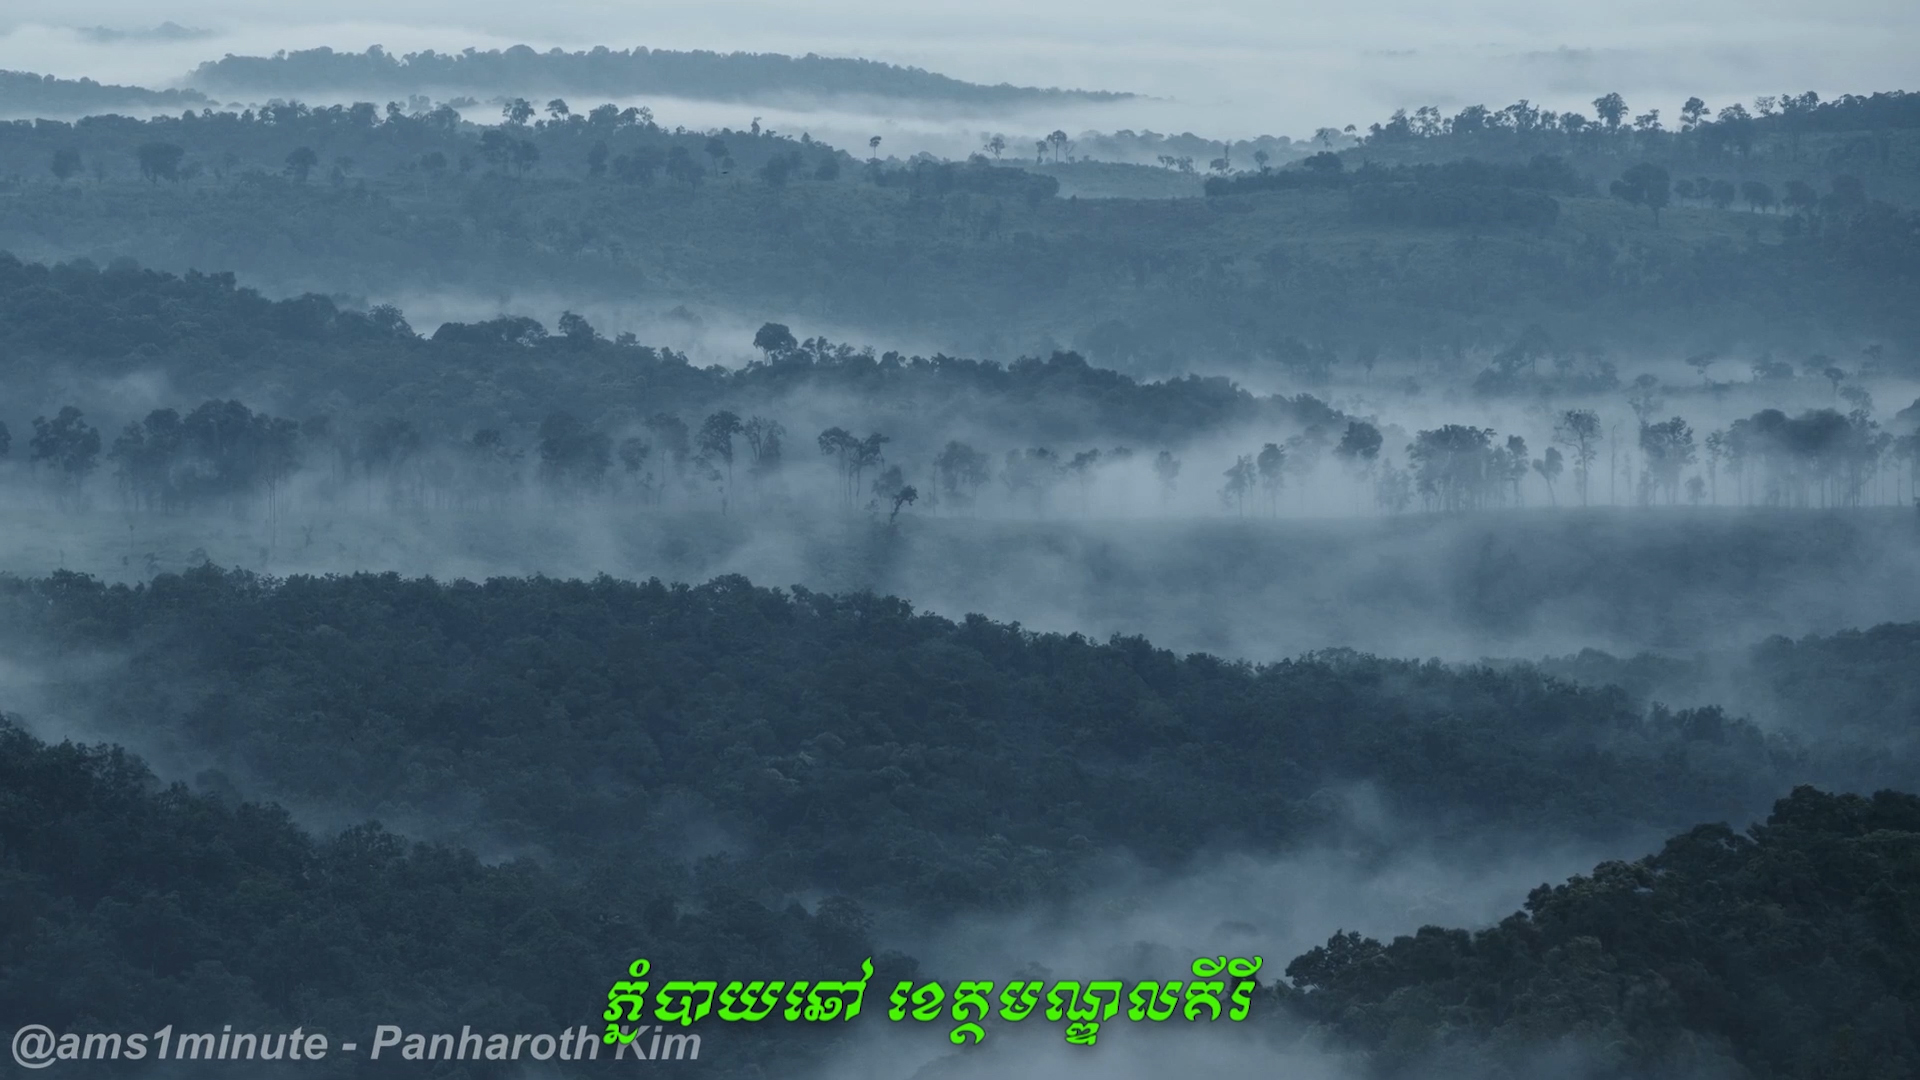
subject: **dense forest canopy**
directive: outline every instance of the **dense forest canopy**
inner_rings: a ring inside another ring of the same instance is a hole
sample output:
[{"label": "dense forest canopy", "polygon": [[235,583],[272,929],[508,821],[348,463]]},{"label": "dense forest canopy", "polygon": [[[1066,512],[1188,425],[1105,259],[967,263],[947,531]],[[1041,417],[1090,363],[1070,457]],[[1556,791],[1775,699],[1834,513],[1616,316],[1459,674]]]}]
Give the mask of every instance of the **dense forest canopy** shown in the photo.
[{"label": "dense forest canopy", "polygon": [[[106,420],[109,434],[89,436],[88,403],[54,398],[76,377],[112,381],[160,371],[187,394],[267,396],[279,403],[283,436],[218,453],[257,478],[232,493],[268,488],[306,462],[385,472],[422,450],[516,455],[536,435],[542,467],[594,488],[611,479],[613,440],[642,457],[625,462],[629,481],[674,496],[714,483],[731,496],[736,448],[750,461],[756,490],[816,444],[844,472],[850,509],[915,484],[932,504],[961,511],[1004,486],[1011,503],[1041,514],[1079,502],[1083,514],[1101,489],[1143,481],[1150,466],[1164,504],[1178,489],[1215,491],[1227,512],[1278,515],[1283,503],[1331,484],[1368,490],[1358,509],[1462,511],[1547,503],[1745,504],[1813,508],[1903,503],[1920,483],[1920,425],[1910,411],[1875,410],[1871,362],[1850,372],[1826,355],[1807,359],[1804,378],[1756,362],[1751,381],[1669,385],[1647,374],[1626,385],[1607,367],[1583,373],[1538,332],[1498,355],[1472,385],[1484,394],[1623,394],[1634,416],[1624,457],[1620,427],[1594,408],[1553,407],[1521,433],[1454,421],[1403,425],[1393,409],[1354,416],[1309,393],[1256,395],[1222,377],[1140,381],[1063,352],[1010,363],[856,350],[765,323],[755,337],[758,357],[737,368],[696,367],[675,351],[640,344],[630,333],[608,340],[580,315],[564,314],[557,334],[527,316],[442,325],[424,339],[393,306],[355,311],[317,294],[273,302],[224,274],[171,276],[124,263],[39,265],[0,256],[0,338],[11,350],[0,370],[46,416],[69,410],[72,433],[34,444],[31,457],[76,481],[110,460],[134,503],[146,502],[141,446],[170,445],[178,405]],[[1722,428],[1684,414],[1700,408],[1724,415],[1736,387],[1760,409],[1734,409]],[[546,429],[574,424],[592,440],[569,451]],[[834,447],[833,433],[880,442],[852,456]],[[1333,361],[1296,341],[1290,359],[1303,366]],[[54,444],[68,438],[98,443],[77,458]],[[1820,403],[1823,391],[1848,406],[1778,407],[1769,401]],[[504,458],[489,467],[496,481],[514,477]],[[229,398],[242,424],[255,422],[253,409]],[[1183,455],[1202,471],[1182,481]],[[112,431],[132,423],[121,446]],[[1398,408],[1423,413],[1416,398]]]},{"label": "dense forest canopy", "polygon": [[996,106],[1125,101],[1134,95],[1121,92],[974,84],[920,69],[862,59],[761,53],[598,48],[569,52],[556,48],[542,52],[520,44],[511,48],[440,53],[429,50],[396,56],[375,45],[360,54],[324,48],[277,53],[272,57],[231,55],[201,64],[188,79],[196,87],[219,94],[430,93],[570,93],[602,97],[667,96],[724,101],[763,99],[770,95],[860,96],[914,100],[949,105]]},{"label": "dense forest canopy", "polygon": [[1656,1074],[1718,1074],[1802,1078],[1898,1076],[1920,1064],[1920,983],[1907,960],[1920,950],[1920,797],[1883,790],[1869,798],[1801,787],[1743,835],[1723,825],[1701,826],[1668,841],[1659,853],[1634,862],[1603,863],[1590,875],[1532,891],[1523,912],[1474,933],[1429,926],[1385,944],[1354,934],[1338,935],[1289,964],[1287,1003],[1367,1051],[1373,1076],[1432,1076],[1432,1070],[1455,1068],[1490,1077],[1530,1076],[1550,1062],[1555,1075],[1605,1077]]},{"label": "dense forest canopy", "polygon": [[[5,582],[4,631],[19,664],[112,654],[110,664],[42,681],[27,726],[78,715],[163,762],[198,761],[197,792],[159,788],[124,751],[44,745],[11,723],[0,734],[9,799],[0,830],[21,914],[0,941],[8,1002],[25,1002],[63,965],[60,997],[35,1001],[50,1020],[78,1023],[105,1001],[128,1003],[115,1023],[212,1022],[223,1007],[260,1022],[370,1023],[387,994],[439,1000],[422,1018],[558,1028],[591,1009],[599,969],[632,951],[726,977],[785,964],[844,965],[873,951],[871,912],[999,909],[1089,888],[1091,860],[1122,851],[1175,869],[1207,843],[1297,846],[1346,821],[1340,785],[1372,784],[1395,813],[1443,832],[1525,828],[1539,840],[1747,817],[1822,755],[1713,709],[1639,710],[1620,691],[1584,688],[1532,672],[1322,656],[1258,668],[1163,652],[1140,640],[1089,641],[919,615],[897,599],[770,591],[729,579],[694,588],[542,579],[447,585],[381,575],[269,581],[207,568],[129,590],[71,575]],[[1912,796],[1835,797],[1799,790],[1747,841],[1719,826],[1694,829],[1649,860],[1534,892],[1527,914],[1477,934],[1429,929],[1387,945],[1345,934],[1293,961],[1265,1020],[1295,1013],[1370,1051],[1367,1068],[1392,1076],[1432,1058],[1521,1064],[1561,1040],[1615,1042],[1583,1076],[1725,1058],[1808,1076],[1837,1054],[1903,1061],[1912,983],[1870,957],[1905,950],[1914,888]],[[241,803],[257,797],[413,823],[413,829],[493,850],[542,850],[542,862],[486,867],[458,850],[407,843],[374,827],[312,840],[278,811]],[[1796,1015],[1795,984],[1855,1019],[1852,1038],[1790,1050]],[[722,829],[721,857],[688,859],[682,828]],[[1905,688],[1914,666],[1868,651],[1854,660]],[[1764,931],[1785,919],[1825,946],[1807,953]],[[1836,984],[1776,981],[1820,955]],[[800,908],[791,898],[827,881],[850,894]],[[324,964],[293,960],[321,932],[334,943]],[[1437,1027],[1431,1011],[1464,993],[1472,1009]],[[913,958],[889,952],[878,966],[891,977],[913,972]],[[1183,792],[1209,791],[1206,814],[1179,813]],[[504,935],[522,943],[509,957],[473,944]],[[177,994],[187,1014],[133,1006]],[[1762,993],[1759,1014],[1719,1006]],[[1667,988],[1638,1010],[1636,985]],[[239,881],[261,899],[235,905]]]},{"label": "dense forest canopy", "polygon": [[[869,59],[635,48],[276,52],[253,40],[167,91],[0,72],[0,285],[0,1018],[68,1033],[210,1030],[602,1031],[607,984],[645,956],[663,978],[837,978],[872,965],[871,1015],[902,979],[1163,977],[1168,956],[1264,955],[1249,1024],[1136,1029],[1090,1048],[1027,1025],[973,1047],[884,1025],[695,1024],[702,1075],[951,1080],[1095,1071],[1124,1080],[1180,1071],[1351,1080],[1894,1080],[1919,1070],[1920,675],[1920,94],[1700,96],[1656,104],[1551,77],[1555,107],[1464,105],[1501,80],[1428,86],[1450,103],[1284,136],[1130,93],[979,84]],[[213,31],[54,30],[51,40],[180,67]],[[1115,35],[1106,25],[1031,70],[1063,83]],[[1126,67],[1148,88],[1188,54],[1176,33]],[[564,12],[483,40],[564,40]],[[1011,56],[1031,46],[1009,22],[980,37]],[[437,1059],[434,1076],[521,1076]],[[1151,131],[1184,109],[1204,134]],[[363,1072],[344,1052],[311,1071]]]},{"label": "dense forest canopy", "polygon": [[171,89],[157,91],[135,86],[104,85],[87,78],[65,79],[19,71],[0,71],[0,110],[10,116],[60,116],[101,113],[116,109],[175,109],[206,104],[208,100],[205,95],[193,90]]},{"label": "dense forest canopy", "polygon": [[1142,382],[1065,353],[1004,363],[955,357],[883,355],[817,339],[780,341],[759,362],[741,369],[692,366],[683,355],[641,344],[628,334],[609,341],[582,321],[568,322],[561,334],[527,318],[444,324],[422,338],[395,307],[353,310],[317,294],[275,301],[237,284],[232,274],[172,276],[120,262],[103,269],[83,263],[45,267],[0,255],[0,334],[7,342],[6,377],[23,392],[59,367],[110,380],[160,365],[186,390],[214,394],[250,385],[265,387],[301,420],[342,400],[357,414],[391,413],[405,405],[414,425],[464,435],[469,425],[536,424],[556,410],[571,410],[598,421],[609,405],[686,413],[692,423],[724,402],[751,408],[806,390],[872,402],[879,409],[979,410],[978,423],[1016,431],[1127,437],[1158,443],[1185,440],[1222,425],[1263,416],[1332,425],[1341,417],[1311,395],[1255,395],[1219,377]]},{"label": "dense forest canopy", "polygon": [[[433,1003],[408,1020],[433,1030],[557,1031],[596,1020],[605,1000],[601,984],[635,950],[687,971],[837,970],[872,954],[862,910],[840,897],[810,913],[796,904],[769,910],[719,874],[634,879],[609,860],[597,882],[572,881],[525,860],[485,866],[469,851],[408,841],[370,822],[318,838],[298,828],[283,809],[157,783],[144,764],[118,747],[45,744],[0,717],[0,855],[5,858],[7,920],[0,924],[0,1014],[69,1029],[129,1031],[322,1028],[349,1034],[391,1021],[394,1001]],[[768,1053],[747,1037],[728,1047],[743,1071]],[[882,969],[889,975],[911,971],[911,962],[895,958]]]},{"label": "dense forest canopy", "polygon": [[[1213,176],[1214,199],[1078,199],[1053,195],[1074,166],[884,160],[760,130],[665,131],[642,109],[508,101],[503,124],[480,128],[424,101],[311,108],[288,101],[253,112],[0,126],[0,167],[21,177],[0,210],[0,244],[31,258],[84,249],[175,270],[232,271],[274,292],[486,295],[534,278],[574,309],[649,301],[663,311],[692,301],[712,314],[858,327],[934,350],[1009,357],[1071,346],[1102,365],[1152,374],[1241,366],[1311,381],[1316,370],[1289,371],[1292,342],[1328,352],[1350,371],[1369,362],[1448,365],[1502,348],[1535,325],[1573,349],[1699,352],[1768,346],[1843,353],[1878,343],[1902,366],[1919,338],[1910,301],[1920,274],[1920,226],[1894,173],[1821,159],[1663,156],[1620,135],[1592,154],[1462,152],[1438,162],[1367,166],[1370,147]],[[1720,198],[1754,183],[1756,200]]]}]

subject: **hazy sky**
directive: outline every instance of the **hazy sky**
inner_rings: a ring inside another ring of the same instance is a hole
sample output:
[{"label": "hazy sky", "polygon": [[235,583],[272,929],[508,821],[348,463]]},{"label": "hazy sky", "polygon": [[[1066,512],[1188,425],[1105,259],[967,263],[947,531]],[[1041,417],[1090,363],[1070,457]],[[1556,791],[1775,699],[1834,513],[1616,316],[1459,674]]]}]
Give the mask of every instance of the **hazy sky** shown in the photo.
[{"label": "hazy sky", "polygon": [[[1131,110],[1115,126],[1185,127],[1207,135],[1307,134],[1318,125],[1366,124],[1399,106],[1501,104],[1522,96],[1552,107],[1583,105],[1603,91],[1620,90],[1634,107],[1673,110],[1690,93],[1714,103],[1811,88],[1827,94],[1920,86],[1920,5],[1908,0],[1838,0],[1817,5],[1770,0],[1622,0],[1613,4],[1356,0],[1335,4],[1232,0],[1193,0],[1180,4],[1134,0],[971,0],[963,4],[906,4],[876,0],[708,0],[700,4],[553,0],[538,4],[432,0],[340,0],[320,5],[272,5],[253,0],[6,0],[0,12],[0,67],[153,84],[175,81],[196,62],[223,54],[325,45],[357,50],[377,42],[396,52],[510,44],[688,47],[862,56],[917,65],[967,79],[1134,90],[1174,100]],[[101,45],[83,40],[72,28],[97,25],[130,30],[165,21],[219,32],[199,41]]]}]

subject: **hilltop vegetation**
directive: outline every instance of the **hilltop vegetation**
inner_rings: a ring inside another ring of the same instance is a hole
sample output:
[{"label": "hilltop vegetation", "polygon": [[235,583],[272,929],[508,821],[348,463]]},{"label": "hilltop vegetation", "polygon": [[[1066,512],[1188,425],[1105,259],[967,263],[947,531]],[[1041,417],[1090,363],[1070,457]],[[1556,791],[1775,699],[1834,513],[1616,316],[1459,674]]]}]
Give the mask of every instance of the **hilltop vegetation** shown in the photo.
[{"label": "hilltop vegetation", "polygon": [[[116,662],[44,681],[28,724],[82,714],[162,760],[205,762],[194,787],[161,788],[123,751],[45,745],[6,722],[0,741],[0,825],[14,916],[0,926],[0,1003],[60,1027],[96,1022],[106,1002],[120,1024],[369,1025],[397,999],[419,1004],[408,1026],[459,1023],[548,1031],[592,1019],[604,981],[632,955],[722,979],[797,965],[839,969],[871,953],[874,914],[991,910],[1078,897],[1094,860],[1122,850],[1171,870],[1215,838],[1280,851],[1342,824],[1341,784],[1371,784],[1395,814],[1440,830],[1526,829],[1534,841],[1747,817],[1808,763],[1803,751],[1714,709],[1638,711],[1620,691],[1572,686],[1525,669],[1454,668],[1339,654],[1255,667],[1166,653],[1140,641],[1033,635],[977,617],[958,623],[916,614],[900,600],[767,591],[730,579],[694,588],[541,579],[446,585],[377,575],[272,582],[209,568],[124,589],[69,575],[5,582],[0,621],[18,664],[112,653]],[[1513,1070],[1556,1048],[1586,1056],[1587,1077],[1730,1060],[1788,1077],[1909,1058],[1914,984],[1895,958],[1914,950],[1916,799],[1836,797],[1800,789],[1749,840],[1712,825],[1680,835],[1659,856],[1534,891],[1525,914],[1476,934],[1428,928],[1385,945],[1349,934],[1294,960],[1274,1002],[1325,1026],[1388,1077],[1440,1062]],[[356,820],[377,815],[493,850],[541,850],[545,862],[486,866],[460,850],[404,842],[373,826],[315,840],[241,792]],[[794,1048],[772,1029],[735,1036],[727,1069]],[[885,981],[915,971],[913,958],[889,953],[877,964]],[[849,892],[801,908],[793,899],[828,881]],[[1878,675],[1911,682],[1911,664]]]},{"label": "hilltop vegetation", "polygon": [[[1352,368],[1380,360],[1453,366],[1508,346],[1532,326],[1574,350],[1647,349],[1683,354],[1761,343],[1811,353],[1881,343],[1902,363],[1920,335],[1910,299],[1920,278],[1920,224],[1837,173],[1807,206],[1772,214],[1678,198],[1661,213],[1607,193],[1619,173],[1591,175],[1546,158],[1520,172],[1464,164],[1434,171],[1347,170],[1334,155],[1238,179],[1209,199],[1059,199],[1055,177],[995,163],[861,162],[831,148],[762,131],[664,132],[637,109],[568,111],[531,124],[531,103],[518,122],[473,129],[445,111],[277,108],[264,114],[0,127],[0,162],[24,179],[0,208],[0,243],[29,258],[84,249],[172,269],[230,270],[271,291],[496,293],[505,283],[538,280],[567,298],[698,305],[802,323],[806,318],[932,341],[934,349],[1000,357],[1072,346],[1102,365],[1138,372],[1185,372],[1199,360],[1285,368],[1302,344]],[[65,152],[69,178],[101,173],[93,183],[57,183],[49,168]]]},{"label": "hilltop vegetation", "polygon": [[[46,706],[143,739],[151,755],[194,757],[296,806],[323,800],[339,813],[445,822],[433,830],[590,861],[672,848],[661,814],[678,798],[757,854],[736,869],[779,891],[836,880],[865,900],[931,911],[1026,901],[1069,882],[1086,857],[1123,850],[1164,866],[1226,836],[1268,851],[1304,841],[1338,809],[1315,795],[1331,785],[1368,783],[1411,818],[1465,829],[1526,827],[1543,835],[1602,837],[1756,810],[1804,767],[1806,752],[1714,710],[1629,709],[1618,691],[1574,686],[1521,669],[1503,672],[1337,654],[1256,666],[1160,651],[1143,640],[1033,634],[974,615],[958,622],[917,612],[900,599],[763,590],[731,577],[696,587],[538,579],[445,584],[386,575],[270,580],[206,567],[130,588],[67,574],[5,582],[0,628],[26,664],[101,652],[127,657],[116,669],[43,686]],[[1208,814],[1170,813],[1186,792],[1211,791]]]},{"label": "hilltop vegetation", "polygon": [[1282,999],[1368,1052],[1370,1072],[1381,1077],[1427,1076],[1450,1067],[1498,1078],[1532,1076],[1550,1062],[1554,1075],[1597,1078],[1680,1073],[1806,1078],[1899,1076],[1920,1067],[1920,984],[1909,961],[1920,951],[1920,797],[1892,792],[1835,796],[1803,786],[1779,802],[1767,820],[1741,835],[1724,825],[1703,825],[1670,840],[1659,853],[1632,863],[1609,862],[1564,884],[1534,889],[1523,911],[1479,932],[1426,927],[1385,944],[1349,932],[1287,965],[1292,986]]},{"label": "hilltop vegetation", "polygon": [[208,98],[197,91],[174,89],[157,91],[135,86],[104,85],[87,78],[65,79],[19,71],[0,71],[0,115],[11,117],[72,116],[106,112],[117,109],[171,109],[206,105]]},{"label": "hilltop vegetation", "polygon": [[264,56],[230,56],[201,64],[190,77],[191,84],[217,93],[265,95],[471,93],[481,94],[558,93],[602,97],[667,96],[717,101],[745,101],[777,95],[860,96],[960,105],[995,106],[1121,101],[1134,96],[1124,92],[972,84],[921,69],[863,59],[762,53],[597,48],[571,52],[555,48],[542,53],[522,44],[511,48],[440,53],[431,50],[395,56],[375,45],[358,54],[323,47]]}]

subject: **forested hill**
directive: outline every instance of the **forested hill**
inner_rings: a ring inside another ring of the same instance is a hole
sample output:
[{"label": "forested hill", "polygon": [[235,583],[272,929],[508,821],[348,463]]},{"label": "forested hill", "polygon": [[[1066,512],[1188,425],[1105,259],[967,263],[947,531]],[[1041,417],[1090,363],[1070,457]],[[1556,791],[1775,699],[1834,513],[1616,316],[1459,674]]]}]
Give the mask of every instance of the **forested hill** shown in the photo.
[{"label": "forested hill", "polygon": [[31,400],[64,370],[111,378],[160,367],[178,388],[211,396],[272,394],[295,412],[404,413],[421,429],[536,423],[558,408],[592,421],[617,420],[608,410],[704,412],[716,407],[750,408],[806,390],[833,396],[883,420],[902,438],[927,416],[1048,438],[1130,438],[1157,445],[1177,444],[1232,423],[1261,419],[1333,426],[1342,416],[1309,394],[1256,396],[1222,378],[1190,377],[1150,383],[1092,366],[1073,353],[1001,363],[953,357],[882,355],[816,339],[798,342],[782,327],[763,361],[741,370],[691,366],[683,355],[641,344],[628,334],[608,341],[583,320],[564,320],[564,333],[551,334],[536,319],[505,317],[475,324],[448,323],[419,337],[395,308],[354,311],[316,294],[276,302],[237,284],[231,274],[164,274],[121,262],[102,269],[82,261],[54,266],[23,263],[0,251],[0,370],[17,397]]},{"label": "forested hill", "polygon": [[[722,977],[773,970],[835,970],[871,953],[867,912],[843,897],[777,911],[714,879],[679,898],[666,889],[571,883],[525,862],[489,868],[461,850],[409,843],[372,825],[318,840],[298,830],[281,810],[158,786],[140,762],[118,749],[46,745],[0,719],[0,791],[0,854],[6,861],[8,918],[0,922],[0,1013],[68,1029],[112,1021],[128,1029],[320,1026],[338,1032],[396,1020],[393,1002],[407,1002],[409,1028],[551,1031],[594,1019],[608,974],[641,951],[664,967]],[[1907,1076],[1919,1065],[1920,991],[1912,974],[1920,909],[1920,800],[1910,795],[1832,796],[1802,787],[1747,837],[1706,825],[1671,840],[1661,854],[1533,892],[1526,912],[1478,934],[1429,927],[1387,945],[1348,934],[1293,960],[1261,1022],[1300,1014],[1367,1051],[1374,1076],[1428,1076],[1436,1064],[1494,1080],[1531,1076],[1544,1060],[1556,1075],[1601,1078],[1731,1068],[1786,1080]],[[770,1037],[777,1028],[732,1028],[718,1069],[745,1076],[771,1057],[806,1060]],[[882,986],[916,970],[912,958],[883,953],[875,966]]]},{"label": "forested hill", "polygon": [[[1334,657],[1257,670],[1158,652],[1139,642],[1094,643],[915,616],[897,601],[769,593],[727,581],[696,589],[537,581],[446,587],[379,576],[266,583],[209,570],[111,591],[71,577],[7,585],[5,623],[67,646],[112,647],[131,659],[86,699],[42,700],[39,721],[92,713],[165,757],[209,737],[226,747],[190,789],[162,786],[124,750],[47,744],[0,719],[1,1013],[64,1028],[238,1025],[555,1030],[597,1017],[608,977],[634,955],[719,978],[850,967],[871,954],[874,910],[985,909],[1078,894],[1087,855],[1117,841],[1173,865],[1209,834],[1265,845],[1334,823],[1330,779],[1376,775],[1395,804],[1423,819],[1523,824],[1538,838],[1645,818],[1745,819],[1712,811],[1780,783],[1757,734],[1711,711],[1637,718],[1614,693],[1577,690],[1527,675]],[[1381,1077],[1433,1075],[1436,1065],[1483,1077],[1696,1075],[1712,1067],[1793,1080],[1907,1075],[1913,1063],[1920,911],[1920,798],[1831,796],[1802,787],[1746,838],[1718,825],[1693,828],[1652,858],[1533,892],[1526,912],[1478,934],[1429,928],[1385,944],[1346,934],[1288,964],[1261,1021],[1316,1021]],[[371,825],[313,838],[277,809],[236,800],[234,777],[356,814],[417,812],[423,796],[502,843],[550,839],[547,863],[485,865],[464,850],[409,842]],[[741,1076],[794,1048],[773,1026],[730,1032],[721,1070]],[[789,903],[815,874],[861,894]],[[875,976],[884,985],[917,969],[914,958],[880,952]]]},{"label": "forested hill", "polygon": [[106,112],[118,109],[175,109],[206,104],[208,99],[197,91],[172,89],[159,91],[133,86],[102,84],[88,78],[66,79],[20,71],[0,71],[0,117],[25,117],[62,116]]},{"label": "forested hill", "polygon": [[776,95],[853,96],[989,106],[1118,101],[1134,97],[1127,93],[969,83],[926,70],[863,59],[762,53],[595,48],[587,51],[537,50],[522,45],[500,50],[426,51],[396,56],[374,45],[361,54],[321,48],[280,53],[270,57],[232,55],[200,65],[189,79],[193,85],[219,94],[400,94],[461,92],[491,96],[507,93],[577,93],[615,98],[646,95],[739,102]]},{"label": "forested hill", "polygon": [[[523,291],[530,280],[573,307],[650,305],[858,327],[943,350],[1004,358],[1069,346],[1107,367],[1147,374],[1192,372],[1199,357],[1272,370],[1306,383],[1325,381],[1335,363],[1363,369],[1377,359],[1453,367],[1510,345],[1534,327],[1571,351],[1684,355],[1726,350],[1851,351],[1873,341],[1903,363],[1920,340],[1913,296],[1920,277],[1920,216],[1881,200],[1881,183],[1844,172],[1806,182],[1811,201],[1774,213],[1674,195],[1665,208],[1609,193],[1646,160],[1609,156],[1590,175],[1544,158],[1538,165],[1348,170],[1337,155],[1229,181],[1215,199],[1060,199],[1057,178],[993,160],[866,162],[807,138],[749,130],[668,131],[640,107],[576,102],[509,102],[504,125],[469,126],[450,108],[272,105],[257,111],[0,125],[0,170],[19,173],[0,205],[0,246],[34,258],[129,256],[168,269],[230,270],[272,291],[484,297]],[[1736,182],[1743,162],[1702,163],[1710,184]]]},{"label": "forested hill", "polygon": [[1920,799],[1912,795],[1834,796],[1804,786],[1780,801],[1766,822],[1741,835],[1722,825],[1701,826],[1669,841],[1660,853],[1633,863],[1604,863],[1589,876],[1533,891],[1523,912],[1479,933],[1428,927],[1385,944],[1353,934],[1338,935],[1285,968],[1295,990],[1283,995],[1297,1009],[1368,1052],[1376,1077],[1425,1077],[1454,1068],[1489,1080],[1544,1075],[1592,1077],[1737,1075],[1795,1080],[1894,1078],[1920,1074]]},{"label": "forested hill", "polygon": [[[696,884],[662,875],[638,884],[611,872],[590,885],[567,881],[526,861],[486,867],[468,851],[414,843],[369,823],[320,839],[298,829],[280,807],[241,803],[159,784],[141,761],[117,747],[44,744],[0,716],[0,989],[0,1016],[63,1030],[176,1031],[317,1028],[338,1034],[395,1022],[398,1002],[408,1024],[434,1031],[557,1032],[586,1022],[597,1031],[607,983],[636,954],[685,971],[847,970],[872,953],[861,910],[838,896],[807,910],[767,908],[714,876]],[[768,1054],[755,1030],[733,1036],[723,1063],[745,1076]],[[461,1078],[505,1075],[464,1065],[434,1075]],[[314,1071],[335,1076],[356,1071],[336,1057]],[[883,955],[880,972],[895,978],[911,966]]]},{"label": "forested hill", "polygon": [[[0,579],[0,633],[17,665],[49,672],[37,694],[55,714],[82,717],[163,761],[209,762],[257,794],[341,814],[432,823],[433,833],[508,850],[546,849],[571,861],[676,859],[682,841],[666,812],[692,813],[760,857],[738,868],[772,891],[857,882],[861,900],[930,911],[1015,902],[1070,884],[1090,856],[1120,852],[1171,867],[1213,841],[1280,850],[1341,821],[1340,789],[1371,784],[1388,806],[1438,830],[1526,829],[1542,837],[1621,837],[1754,813],[1820,764],[1817,755],[1710,708],[1680,712],[1631,706],[1619,691],[1567,684],[1524,668],[1503,672],[1338,653],[1261,666],[1161,651],[1145,641],[1036,634],[976,616],[952,622],[888,597],[768,590],[731,576],[699,586],[539,579],[446,584],[381,575],[273,580],[207,567],[128,588],[65,573],[41,580]],[[59,656],[122,657],[63,676]],[[1181,812],[1197,792],[1208,792],[1204,813]]]}]

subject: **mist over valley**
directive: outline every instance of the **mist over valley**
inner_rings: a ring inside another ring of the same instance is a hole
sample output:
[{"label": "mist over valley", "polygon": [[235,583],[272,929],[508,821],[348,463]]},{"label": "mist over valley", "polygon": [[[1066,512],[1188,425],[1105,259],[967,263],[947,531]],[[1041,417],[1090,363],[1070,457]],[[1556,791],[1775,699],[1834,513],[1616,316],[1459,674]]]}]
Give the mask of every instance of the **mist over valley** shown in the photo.
[{"label": "mist over valley", "polygon": [[[171,1077],[201,1032],[308,1031],[334,1041],[327,1059],[264,1069],[380,1073],[345,1043],[403,1029],[437,1076],[513,1077],[629,1069],[628,1055],[710,1077],[905,1080],[1242,1073],[1322,1079],[1880,1080],[1920,1069],[1920,97],[1910,90],[1914,16],[1886,5],[1521,12],[1469,4],[1281,12],[1254,5],[889,9],[851,0],[660,11],[345,3],[319,14],[202,0],[171,10],[26,0],[0,15],[0,918],[0,1007],[17,1065]],[[429,1036],[518,1031],[533,1056],[442,1060]],[[175,1060],[135,1058],[116,1034],[167,1030]],[[254,1041],[207,1036],[208,1057],[251,1058]],[[708,979],[714,1012],[674,1019]]]}]

